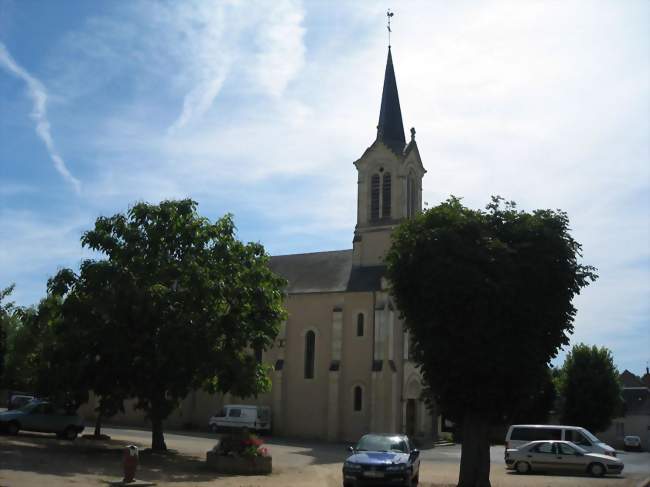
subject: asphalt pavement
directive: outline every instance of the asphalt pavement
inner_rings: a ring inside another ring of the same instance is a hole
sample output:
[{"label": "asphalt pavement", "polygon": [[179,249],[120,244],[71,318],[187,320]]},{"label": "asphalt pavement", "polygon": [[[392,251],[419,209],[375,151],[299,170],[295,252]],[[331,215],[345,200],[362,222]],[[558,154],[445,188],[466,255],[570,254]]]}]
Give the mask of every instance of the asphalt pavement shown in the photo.
[{"label": "asphalt pavement", "polygon": [[[310,441],[272,437],[263,438],[273,457],[275,466],[282,468],[299,468],[311,465],[324,465],[342,463],[349,454],[347,450],[348,444]],[[167,448],[205,459],[205,453],[215,445],[217,438],[216,434],[204,432],[165,432]],[[425,464],[459,464],[461,456],[461,445],[452,445],[421,450],[421,461]],[[642,478],[650,477],[650,452],[619,452],[618,455],[625,464],[624,474],[633,474]],[[149,447],[151,442],[151,432],[146,430],[119,428],[103,428],[103,432],[113,438],[136,443],[144,447]],[[504,447],[500,445],[490,447],[490,456],[492,468],[504,468]]]}]

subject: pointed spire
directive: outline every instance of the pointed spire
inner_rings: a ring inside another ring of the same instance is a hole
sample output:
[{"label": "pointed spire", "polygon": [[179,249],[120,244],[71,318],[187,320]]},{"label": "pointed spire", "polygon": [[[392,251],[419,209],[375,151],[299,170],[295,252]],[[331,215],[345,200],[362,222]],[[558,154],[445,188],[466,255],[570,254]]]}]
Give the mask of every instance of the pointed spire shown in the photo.
[{"label": "pointed spire", "polygon": [[377,129],[377,139],[382,141],[389,147],[396,152],[401,154],[406,144],[399,100],[390,46],[389,47],[383,89],[379,121]]}]

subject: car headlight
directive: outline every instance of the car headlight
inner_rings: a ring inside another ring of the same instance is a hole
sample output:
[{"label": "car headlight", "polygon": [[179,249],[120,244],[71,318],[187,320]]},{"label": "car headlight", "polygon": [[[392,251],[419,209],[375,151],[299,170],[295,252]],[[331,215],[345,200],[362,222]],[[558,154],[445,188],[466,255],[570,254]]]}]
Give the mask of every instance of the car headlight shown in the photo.
[{"label": "car headlight", "polygon": [[408,465],[404,464],[393,464],[395,465],[391,465],[387,466],[387,471],[402,471],[406,469]]},{"label": "car headlight", "polygon": [[346,461],[344,464],[344,468],[349,470],[360,471],[362,470],[362,466],[358,464],[349,462]]}]

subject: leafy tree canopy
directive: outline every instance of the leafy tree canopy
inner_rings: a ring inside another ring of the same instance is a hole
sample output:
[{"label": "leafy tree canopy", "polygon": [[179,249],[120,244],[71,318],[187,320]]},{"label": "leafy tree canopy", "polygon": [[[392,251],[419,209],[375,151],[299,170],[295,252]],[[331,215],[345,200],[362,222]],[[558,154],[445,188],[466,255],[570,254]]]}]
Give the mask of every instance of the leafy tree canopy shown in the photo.
[{"label": "leafy tree canopy", "polygon": [[593,432],[599,432],[608,429],[614,417],[621,415],[623,406],[622,395],[622,386],[619,379],[619,373],[613,362],[612,354],[606,347],[589,346],[582,343],[574,346],[568,354],[561,368],[557,383],[562,398],[561,419],[564,424],[579,425]]},{"label": "leafy tree canopy", "polygon": [[387,256],[388,274],[396,301],[413,340],[414,358],[421,369],[425,384],[431,388],[436,402],[447,416],[463,423],[463,453],[459,486],[489,485],[489,462],[488,425],[516,412],[520,403],[538,391],[547,373],[547,363],[569,339],[576,310],[572,304],[573,297],[596,276],[592,267],[578,264],[581,246],[570,236],[568,216],[562,211],[537,210],[530,213],[517,210],[515,204],[495,196],[484,211],[465,208],[457,197],[452,198],[403,223],[393,234],[393,244]]},{"label": "leafy tree canopy", "polygon": [[14,307],[14,303],[8,300],[14,289],[15,285],[13,284],[3,289],[0,289],[0,388],[5,385],[5,380],[4,375],[7,350],[7,338],[10,328],[13,328],[15,320],[13,316]]},{"label": "leafy tree canopy", "polygon": [[271,345],[285,316],[282,304],[282,294],[285,282],[270,271],[264,247],[256,243],[245,244],[236,239],[233,219],[228,215],[213,223],[197,214],[195,201],[189,200],[165,201],[157,205],[141,203],[135,205],[125,214],[98,218],[93,229],[84,234],[81,244],[104,255],[105,259],[84,261],[78,275],[66,268],[50,281],[50,291],[65,297],[64,326],[76,329],[81,347],[89,372],[105,379],[106,386],[99,394],[110,394],[115,388],[138,399],[136,407],[145,410],[152,423],[152,448],[165,449],[161,422],[192,389],[203,387],[212,392],[218,391],[247,396],[266,390],[270,384],[267,372],[253,357],[251,350],[267,348]]}]

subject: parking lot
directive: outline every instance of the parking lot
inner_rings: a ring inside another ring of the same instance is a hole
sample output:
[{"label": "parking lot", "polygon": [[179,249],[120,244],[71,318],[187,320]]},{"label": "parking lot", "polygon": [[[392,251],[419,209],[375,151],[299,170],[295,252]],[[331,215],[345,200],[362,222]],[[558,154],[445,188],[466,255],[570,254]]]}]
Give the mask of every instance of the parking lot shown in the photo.
[{"label": "parking lot", "polygon": [[[170,453],[154,454],[144,450],[150,444],[150,432],[136,429],[106,428],[102,431],[111,436],[111,440],[99,442],[85,439],[67,442],[48,435],[22,433],[17,436],[0,436],[0,487],[43,487],[102,485],[121,478],[121,458],[123,446],[132,442],[142,448],[138,478],[166,486],[283,487],[301,486],[308,487],[341,485],[341,465],[347,454],[346,445],[272,438],[266,441],[273,459],[274,473],[267,477],[221,476],[205,469],[205,452],[215,445],[215,435],[206,433],[169,432],[165,436]],[[643,486],[650,477],[650,453],[620,453],[626,466],[622,476],[599,478],[582,476],[550,475],[537,474],[522,476],[508,472],[504,469],[502,445],[491,448],[491,478],[493,487],[631,486]],[[422,450],[420,484],[425,487],[438,486],[452,486],[456,484],[460,459],[460,447],[456,445]]]}]

